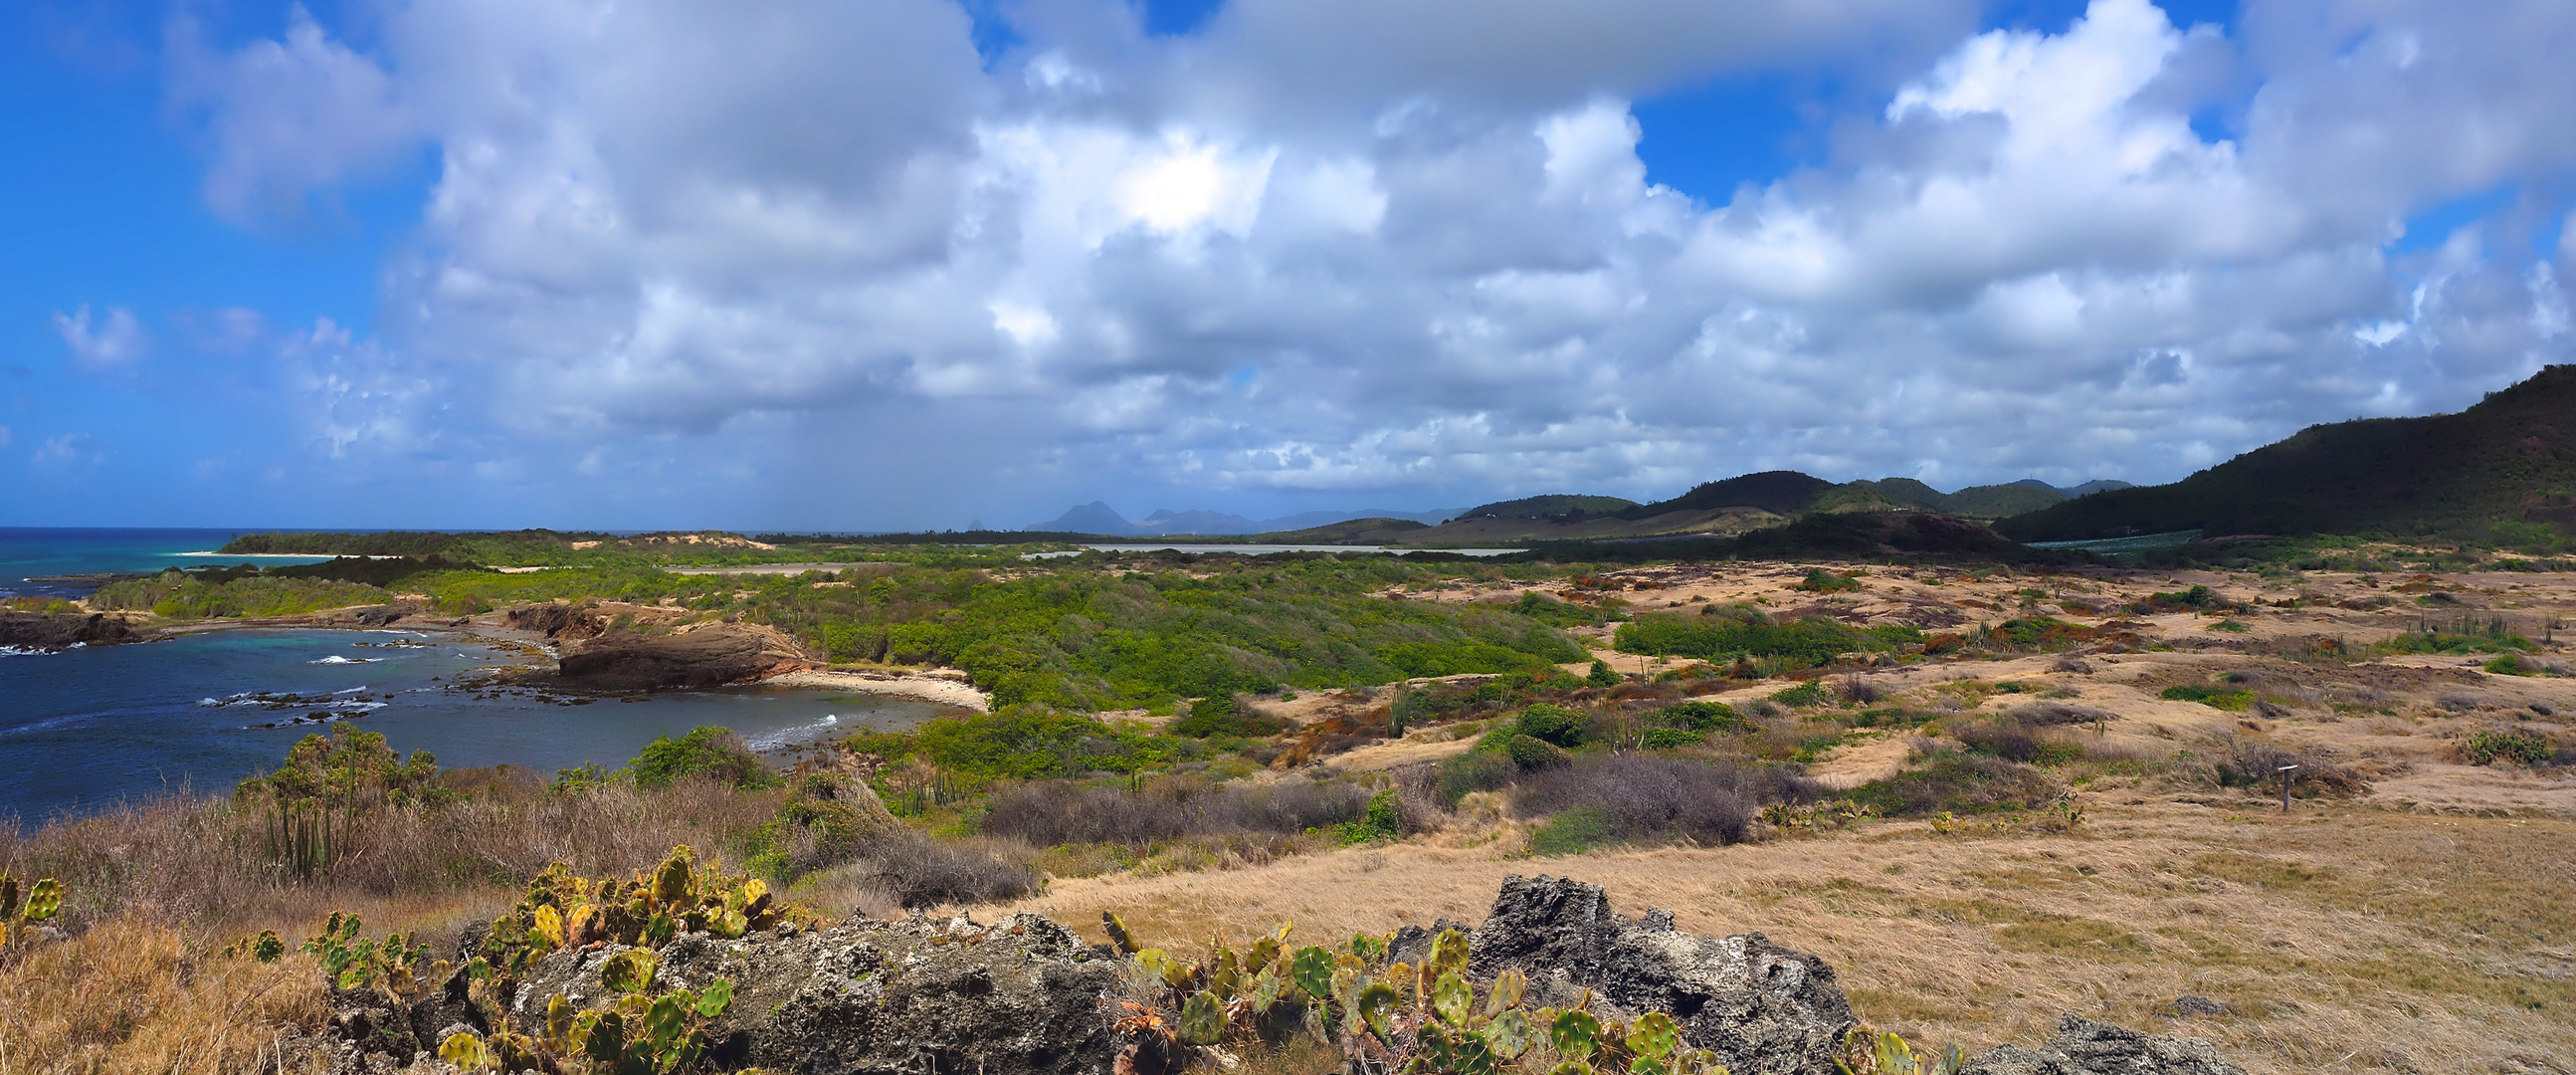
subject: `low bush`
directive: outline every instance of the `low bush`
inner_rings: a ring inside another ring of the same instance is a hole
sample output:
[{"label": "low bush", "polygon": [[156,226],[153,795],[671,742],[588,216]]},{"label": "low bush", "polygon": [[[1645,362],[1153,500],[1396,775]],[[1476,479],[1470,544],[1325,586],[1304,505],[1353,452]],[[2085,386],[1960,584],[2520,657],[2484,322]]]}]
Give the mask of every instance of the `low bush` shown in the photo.
[{"label": "low bush", "polygon": [[1512,813],[1523,818],[1576,816],[1559,838],[1570,845],[1585,840],[1615,839],[1631,841],[1683,839],[1702,844],[1727,844],[1742,840],[1759,808],[1772,802],[1809,802],[1818,797],[1818,785],[1782,767],[1742,767],[1729,762],[1628,754],[1579,756],[1572,764],[1531,775],[1520,782],[1511,795]]},{"label": "low bush", "polygon": [[1652,718],[1678,728],[1701,732],[1721,730],[1734,731],[1751,730],[1751,724],[1745,717],[1731,706],[1716,702],[1686,702],[1654,712]]},{"label": "low bush", "polygon": [[1847,796],[1884,816],[1927,816],[1939,813],[1973,813],[2004,809],[2027,809],[2040,807],[2061,797],[2059,788],[2040,771],[2026,765],[1984,755],[1937,751],[1925,767],[1900,773],[1856,788]]},{"label": "low bush", "polygon": [[2474,765],[2487,765],[2503,762],[2526,765],[2535,765],[2550,761],[2553,753],[2548,740],[2537,734],[2514,731],[2480,731],[2461,737],[2457,748],[2462,760]]},{"label": "low bush", "polygon": [[2159,696],[2167,700],[2194,702],[2231,712],[2245,711],[2253,705],[2254,698],[2250,691],[2230,690],[2200,685],[2178,685],[2163,689]]},{"label": "low bush", "polygon": [[1770,696],[1769,700],[1786,706],[1803,707],[1824,705],[1834,700],[1820,681],[1811,680],[1776,692]]},{"label": "low bush", "polygon": [[1585,721],[1583,714],[1550,704],[1541,703],[1529,706],[1516,718],[1515,727],[1518,734],[1543,741],[1554,746],[1570,748],[1579,745]]},{"label": "low bush", "polygon": [[2221,786],[2277,793],[2282,777],[2282,766],[2297,766],[2292,783],[2294,798],[2343,798],[2368,793],[2370,784],[2348,768],[2323,755],[2292,750],[2273,743],[2254,739],[2232,738],[2209,759]]},{"label": "low bush", "polygon": [[1436,768],[1435,794],[1444,806],[1453,809],[1469,794],[1500,789],[1509,786],[1519,773],[1519,766],[1508,754],[1493,750],[1478,749],[1443,759]]},{"label": "low bush", "polygon": [[2016,706],[2006,711],[2006,716],[2023,725],[2037,727],[2094,723],[2104,723],[2115,718],[2113,714],[2101,709],[2056,701],[2039,701]]},{"label": "low bush", "polygon": [[1836,593],[1861,589],[1861,583],[1852,577],[1833,573],[1821,568],[1809,568],[1802,580],[1792,588],[1801,592],[1819,593]]},{"label": "low bush", "polygon": [[1514,733],[1503,739],[1502,749],[1514,764],[1523,769],[1541,769],[1565,764],[1572,759],[1571,753],[1552,743],[1524,733]]},{"label": "low bush", "polygon": [[1198,739],[1226,736],[1238,737],[1271,735],[1281,730],[1283,725],[1279,720],[1250,711],[1231,695],[1222,694],[1192,701],[1186,715],[1171,724],[1169,729],[1176,734]]},{"label": "low bush", "polygon": [[1216,783],[1192,777],[1170,777],[1149,782],[1141,788],[1107,787],[1055,780],[1026,783],[995,794],[978,824],[986,834],[1015,838],[1040,847],[1085,843],[1113,843],[1137,846],[1183,837],[1245,833],[1289,834],[1362,820],[1370,799],[1368,792],[1350,783],[1293,778],[1272,783]]},{"label": "low bush", "polygon": [[780,781],[764,761],[747,746],[738,734],[723,726],[711,725],[697,727],[677,740],[662,735],[647,745],[628,767],[637,786],[648,788],[665,788],[687,777],[702,777],[733,788],[754,789],[774,786]]}]

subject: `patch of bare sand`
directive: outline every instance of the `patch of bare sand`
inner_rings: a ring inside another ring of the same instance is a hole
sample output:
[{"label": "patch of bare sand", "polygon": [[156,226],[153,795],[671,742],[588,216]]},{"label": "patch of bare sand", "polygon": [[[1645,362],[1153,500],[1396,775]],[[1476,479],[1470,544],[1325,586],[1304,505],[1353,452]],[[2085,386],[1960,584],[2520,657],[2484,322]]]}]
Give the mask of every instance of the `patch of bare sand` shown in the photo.
[{"label": "patch of bare sand", "polygon": [[1462,739],[1449,739],[1437,729],[1398,740],[1377,742],[1331,757],[1322,763],[1325,767],[1351,773],[1385,770],[1417,763],[1437,761],[1470,751],[1482,736],[1472,736]]},{"label": "patch of bare sand", "polygon": [[[1862,1017],[1920,1041],[2035,1044],[2063,1011],[2211,1039],[2253,1073],[2335,1070],[2493,1073],[2512,1056],[2576,1056],[2576,906],[2576,821],[2448,817],[2308,803],[2286,819],[2251,798],[2218,806],[2087,804],[2092,816],[2074,835],[1933,836],[1920,822],[1883,822],[1824,836],[1714,849],[1661,849],[1530,860],[1485,847],[1408,845],[1340,851],[1227,872],[1060,880],[1023,904],[1097,936],[1100,910],[1116,908],[1148,943],[1186,946],[1214,934],[1239,941],[1288,921],[1310,942],[1436,919],[1480,920],[1505,874],[1560,873],[1604,886],[1623,913],[1670,908],[1683,928],[1705,934],[1756,931],[1829,960]],[[2174,1023],[2159,1010],[2186,992],[2224,1002],[2234,1015]]]},{"label": "patch of bare sand", "polygon": [[1829,789],[1846,790],[1895,775],[1905,766],[1912,753],[1910,737],[1894,732],[1869,733],[1859,740],[1837,747],[1817,762],[1807,767],[1807,775]]},{"label": "patch of bare sand", "polygon": [[843,690],[910,697],[985,712],[990,712],[990,696],[963,679],[931,673],[802,670],[787,672],[764,681],[775,685]]}]

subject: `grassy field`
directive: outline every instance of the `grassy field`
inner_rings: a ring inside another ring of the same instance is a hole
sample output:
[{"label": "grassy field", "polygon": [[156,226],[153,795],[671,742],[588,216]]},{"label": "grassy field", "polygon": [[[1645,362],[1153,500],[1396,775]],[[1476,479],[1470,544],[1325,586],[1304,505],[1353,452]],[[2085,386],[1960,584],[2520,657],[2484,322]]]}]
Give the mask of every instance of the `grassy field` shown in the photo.
[{"label": "grassy field", "polygon": [[[1147,937],[1243,939],[1290,921],[1302,936],[1331,937],[1435,919],[1480,920],[1505,875],[1550,873],[1602,885],[1624,914],[1669,908],[1682,929],[1709,935],[1756,932],[1829,961],[1863,1019],[1920,1041],[2036,1045],[2064,1012],[2211,1040],[2252,1072],[2347,1070],[2497,1072],[2509,1058],[2576,1056],[2576,853],[2576,822],[2557,817],[2475,818],[2306,805],[2288,818],[2253,801],[2094,806],[2073,833],[1938,835],[1922,822],[1870,822],[1824,835],[1709,849],[1662,848],[1549,858],[1525,857],[1526,835],[1503,825],[1229,871],[1060,881],[1021,905],[1097,931],[1100,910],[1114,910]],[[2232,1015],[2175,1019],[2170,1004],[2186,994],[2220,1002]]]}]

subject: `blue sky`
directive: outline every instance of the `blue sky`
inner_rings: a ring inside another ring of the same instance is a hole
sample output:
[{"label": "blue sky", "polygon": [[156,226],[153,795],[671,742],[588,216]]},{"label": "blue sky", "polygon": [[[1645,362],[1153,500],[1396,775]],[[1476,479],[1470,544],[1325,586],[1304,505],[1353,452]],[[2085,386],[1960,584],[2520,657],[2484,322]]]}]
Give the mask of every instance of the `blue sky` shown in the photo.
[{"label": "blue sky", "polygon": [[2167,481],[2320,420],[2453,409],[2569,354],[2565,218],[2576,198],[2576,135],[2562,120],[2576,12],[2512,2],[2471,23],[2432,3],[1694,2],[969,0],[778,3],[749,19],[676,5],[544,2],[130,3],[42,0],[0,12],[0,236],[0,524],[899,528],[1035,522],[1082,501],[1274,515],[1315,508],[1452,506],[1556,490],[1652,497],[1746,470],[1794,466],[1833,479],[1909,475],[1945,488],[2025,477]]}]

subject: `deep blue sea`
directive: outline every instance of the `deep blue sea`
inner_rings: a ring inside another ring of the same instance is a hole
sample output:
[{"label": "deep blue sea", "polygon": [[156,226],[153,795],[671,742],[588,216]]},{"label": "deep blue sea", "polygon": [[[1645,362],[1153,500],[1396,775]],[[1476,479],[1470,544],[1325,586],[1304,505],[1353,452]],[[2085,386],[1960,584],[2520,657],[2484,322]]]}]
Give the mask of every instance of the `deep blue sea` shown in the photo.
[{"label": "deep blue sea", "polygon": [[[0,815],[31,827],[63,813],[86,813],[117,801],[174,792],[223,793],[243,777],[273,767],[293,742],[339,718],[384,735],[396,751],[428,750],[446,769],[512,763],[545,773],[592,760],[614,768],[656,737],[711,723],[734,728],[759,749],[783,751],[858,729],[907,727],[940,711],[931,704],[902,698],[795,688],[755,688],[658,693],[637,701],[466,687],[497,667],[529,659],[509,648],[400,629],[383,630],[216,630],[148,643],[0,656]],[[219,547],[232,531],[0,531],[0,592],[32,593],[25,576],[161,569],[167,565],[233,562],[177,555]]]}]

